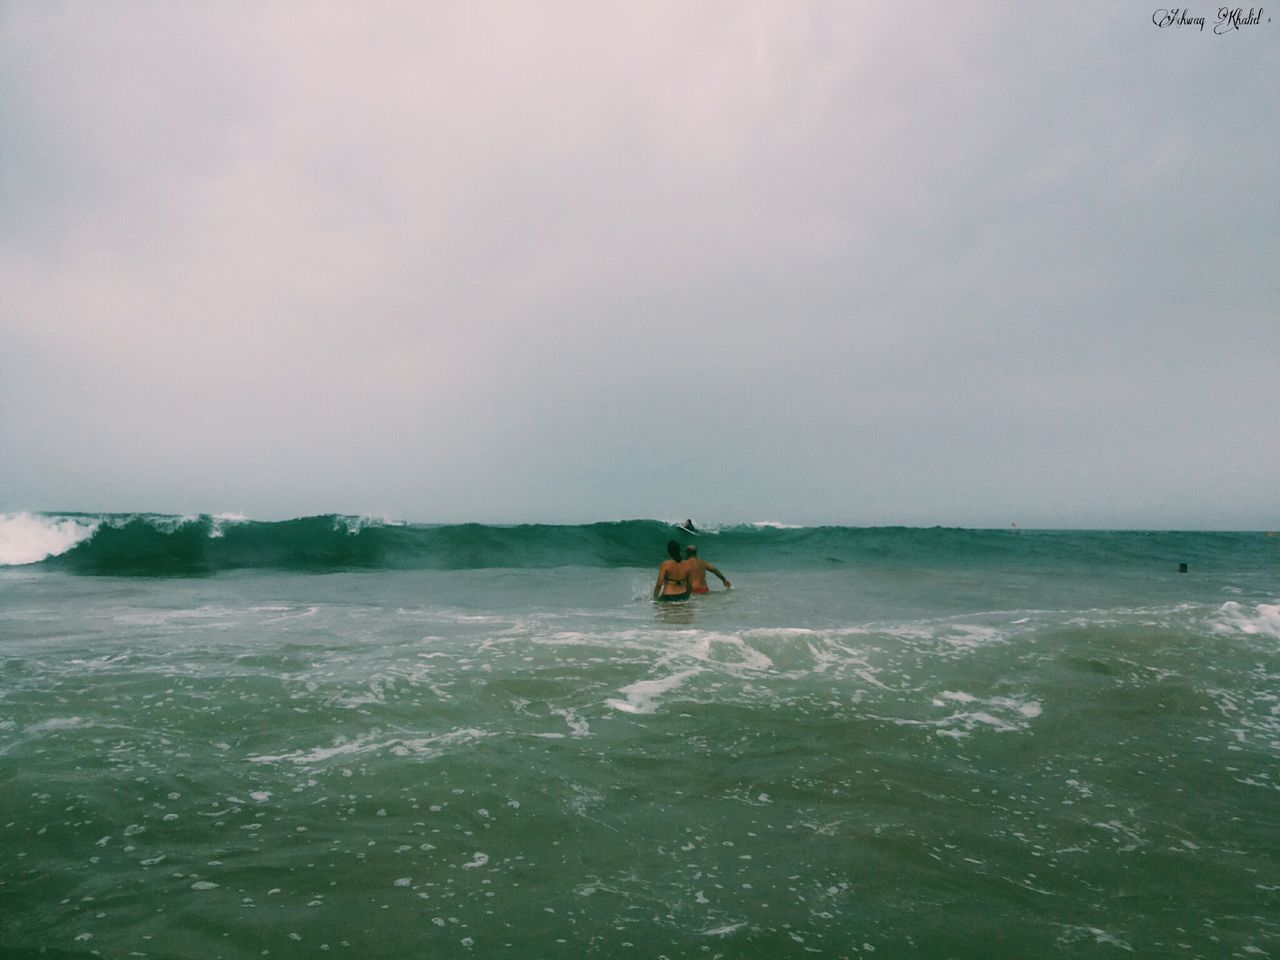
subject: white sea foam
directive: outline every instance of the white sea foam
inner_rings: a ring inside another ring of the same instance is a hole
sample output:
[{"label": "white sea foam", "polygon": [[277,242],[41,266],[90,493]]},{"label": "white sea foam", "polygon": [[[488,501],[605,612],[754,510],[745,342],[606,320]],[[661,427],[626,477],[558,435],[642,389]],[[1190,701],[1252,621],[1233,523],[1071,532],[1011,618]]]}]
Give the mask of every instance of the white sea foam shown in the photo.
[{"label": "white sea foam", "polygon": [[418,738],[384,737],[377,733],[336,744],[330,747],[321,747],[274,755],[255,755],[245,758],[251,763],[269,763],[286,761],[301,765],[319,763],[341,757],[374,753],[385,750],[400,756],[412,755],[430,757],[440,756],[451,746],[478,740],[489,735],[479,729],[470,728],[456,730],[434,736]]},{"label": "white sea foam", "polygon": [[220,513],[211,516],[210,538],[221,538],[224,534],[224,528],[229,525],[241,524],[249,522],[249,518],[243,515],[235,513]]},{"label": "white sea foam", "polygon": [[745,921],[739,921],[725,924],[701,931],[701,936],[706,936],[725,937],[743,928],[747,925]]},{"label": "white sea foam", "polygon": [[1248,635],[1263,635],[1280,639],[1280,604],[1258,604],[1251,612],[1246,606],[1234,601],[1229,601],[1223,605],[1215,616],[1210,618],[1210,625],[1213,632],[1219,635],[1229,635],[1235,633],[1242,633]]},{"label": "white sea foam", "polygon": [[724,667],[761,671],[770,669],[774,662],[765,654],[748,645],[741,637],[734,634],[703,631],[689,631],[682,634],[688,642],[679,648],[678,655]]},{"label": "white sea foam", "polygon": [[335,531],[342,530],[349,534],[354,535],[359,533],[365,528],[388,527],[402,526],[406,525],[404,521],[399,521],[386,516],[378,517],[367,515],[339,515],[334,518],[333,527]]},{"label": "white sea foam", "polygon": [[77,715],[70,717],[57,717],[38,722],[27,726],[26,733],[30,735],[39,734],[51,731],[74,729],[86,725],[87,721]]},{"label": "white sea foam", "polygon": [[1002,631],[992,627],[968,624],[952,624],[949,629],[949,633],[942,636],[943,641],[959,648],[975,648],[986,644],[1003,640],[1005,636]]},{"label": "white sea foam", "polygon": [[668,676],[650,680],[639,681],[622,688],[619,692],[626,696],[624,701],[614,698],[606,701],[609,706],[624,712],[636,714],[653,714],[659,706],[659,698],[682,685],[688,678],[702,671],[696,668],[679,672]]},{"label": "white sea foam", "polygon": [[590,734],[589,722],[582,718],[571,708],[565,709],[550,709],[551,714],[563,717],[574,737],[584,737]]},{"label": "white sea foam", "polygon": [[743,632],[743,637],[749,639],[778,637],[787,638],[801,638],[824,637],[828,631],[821,631],[817,629],[797,627],[769,627],[765,628],[756,628],[748,629]]},{"label": "white sea foam", "polygon": [[1031,722],[1042,714],[1042,704],[1038,701],[1004,697],[981,698],[967,692],[947,690],[930,699],[932,704],[936,707],[962,706],[947,717],[932,721],[898,721],[911,725],[924,725],[936,727],[938,735],[964,739],[980,728],[989,728],[998,732],[1019,732],[1029,728]]},{"label": "white sea foam", "polygon": [[171,534],[177,532],[187,525],[199,523],[202,519],[201,514],[184,514],[180,515],[151,515],[123,516],[112,518],[112,527],[122,527],[135,520],[140,519],[144,521],[154,529],[162,533]]},{"label": "white sea foam", "polygon": [[[300,612],[288,612],[276,617],[269,618],[262,621],[265,624],[312,617],[320,611],[320,605],[313,605]],[[262,608],[250,608],[254,611],[265,610],[277,611],[275,610],[283,610],[287,611],[291,609],[287,607],[266,607]]]},{"label": "white sea foam", "polygon": [[100,525],[98,521],[79,518],[58,518],[24,513],[0,515],[0,566],[31,564],[64,553],[92,535]]}]

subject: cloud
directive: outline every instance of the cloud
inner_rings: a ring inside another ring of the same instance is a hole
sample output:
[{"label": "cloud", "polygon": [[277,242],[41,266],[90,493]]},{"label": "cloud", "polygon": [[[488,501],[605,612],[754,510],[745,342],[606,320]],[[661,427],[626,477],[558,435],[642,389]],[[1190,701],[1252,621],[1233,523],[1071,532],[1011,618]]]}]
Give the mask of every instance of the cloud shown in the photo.
[{"label": "cloud", "polygon": [[889,10],[848,4],[439,5],[389,4],[216,8],[13,6],[0,11],[0,138],[0,211],[11,226],[0,239],[3,438],[15,453],[0,469],[0,506],[45,507],[50,495],[87,508],[242,509],[263,514],[370,508],[419,519],[579,519],[659,513],[863,522],[1002,522],[1012,501],[1024,523],[1263,524],[1265,478],[1280,464],[1261,438],[1279,410],[1268,372],[1277,334],[1276,128],[1265,113],[1279,86],[1264,33],[1223,38],[1161,32],[1142,13],[1094,4],[1055,18],[996,8],[965,15],[939,3]]}]

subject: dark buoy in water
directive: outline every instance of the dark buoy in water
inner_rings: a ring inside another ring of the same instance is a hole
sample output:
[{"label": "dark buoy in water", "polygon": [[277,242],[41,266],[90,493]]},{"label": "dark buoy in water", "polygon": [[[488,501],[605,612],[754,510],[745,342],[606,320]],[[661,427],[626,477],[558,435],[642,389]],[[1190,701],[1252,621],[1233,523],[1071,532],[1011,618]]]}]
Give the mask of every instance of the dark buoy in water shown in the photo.
[{"label": "dark buoy in water", "polygon": [[1179,564],[1178,572],[1183,573],[1188,573],[1188,564],[1184,562]]}]

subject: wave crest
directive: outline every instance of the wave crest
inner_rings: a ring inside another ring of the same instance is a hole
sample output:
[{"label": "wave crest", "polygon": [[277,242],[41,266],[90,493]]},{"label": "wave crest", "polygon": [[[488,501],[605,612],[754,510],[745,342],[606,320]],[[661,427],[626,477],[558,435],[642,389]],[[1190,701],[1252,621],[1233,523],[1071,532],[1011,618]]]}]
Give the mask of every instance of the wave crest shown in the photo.
[{"label": "wave crest", "polygon": [[99,521],[69,517],[59,518],[25,512],[16,514],[0,514],[0,566],[24,565],[36,563],[66,552],[93,535],[99,526]]}]

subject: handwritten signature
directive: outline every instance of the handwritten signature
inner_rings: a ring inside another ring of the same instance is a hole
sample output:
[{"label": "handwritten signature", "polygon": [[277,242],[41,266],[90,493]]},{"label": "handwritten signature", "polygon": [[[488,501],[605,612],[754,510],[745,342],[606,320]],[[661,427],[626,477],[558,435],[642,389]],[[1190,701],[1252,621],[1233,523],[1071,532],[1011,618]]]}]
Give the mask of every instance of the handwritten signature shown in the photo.
[{"label": "handwritten signature", "polygon": [[[1220,36],[1250,26],[1258,26],[1264,22],[1264,8],[1249,8],[1247,12],[1242,8],[1218,7],[1217,12],[1217,19],[1213,29],[1213,33]],[[1152,21],[1158,28],[1177,27],[1194,27],[1203,33],[1207,17],[1194,15],[1189,8],[1159,8],[1152,14]],[[1272,18],[1266,17],[1265,22],[1270,23]]]}]

